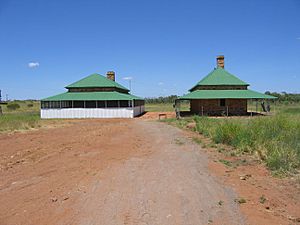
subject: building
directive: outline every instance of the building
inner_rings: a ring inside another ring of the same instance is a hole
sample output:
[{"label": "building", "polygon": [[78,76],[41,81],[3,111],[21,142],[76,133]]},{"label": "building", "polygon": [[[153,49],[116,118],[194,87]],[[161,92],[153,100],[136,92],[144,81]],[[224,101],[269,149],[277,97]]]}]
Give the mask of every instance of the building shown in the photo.
[{"label": "building", "polygon": [[190,110],[193,114],[206,115],[247,115],[247,108],[248,100],[256,100],[256,109],[258,100],[263,100],[276,99],[276,97],[264,94],[254,91],[248,89],[249,84],[246,83],[235,76],[231,74],[224,69],[224,56],[217,56],[217,67],[201,80],[193,87],[189,91],[191,92],[178,98],[181,100],[190,100]]},{"label": "building", "polygon": [[107,77],[97,74],[93,74],[82,79],[65,87],[67,92],[50,97],[41,100],[41,118],[108,118],[132,118],[141,114],[144,112],[144,100],[136,96],[130,94],[128,89],[115,82],[115,73],[112,71],[107,72]]}]

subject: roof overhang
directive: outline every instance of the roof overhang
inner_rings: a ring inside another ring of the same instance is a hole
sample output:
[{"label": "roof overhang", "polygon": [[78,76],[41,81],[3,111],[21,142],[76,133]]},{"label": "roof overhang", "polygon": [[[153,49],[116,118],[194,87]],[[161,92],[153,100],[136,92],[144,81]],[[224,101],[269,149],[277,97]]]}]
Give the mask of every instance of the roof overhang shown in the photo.
[{"label": "roof overhang", "polygon": [[178,98],[182,100],[205,99],[276,99],[278,98],[270,95],[268,95],[250,90],[197,90],[182,96]]},{"label": "roof overhang", "polygon": [[207,84],[203,85],[201,84],[197,84],[190,89],[189,90],[190,92],[194,91],[197,87],[210,87],[208,86],[216,87],[220,87],[227,86],[234,87],[243,86],[247,87],[250,85],[248,84],[216,84],[218,85],[211,84]]},{"label": "roof overhang", "polygon": [[43,101],[102,101],[121,100],[143,100],[142,98],[129,94],[121,93],[117,92],[113,91],[115,92],[67,92],[53,96],[40,100]]}]

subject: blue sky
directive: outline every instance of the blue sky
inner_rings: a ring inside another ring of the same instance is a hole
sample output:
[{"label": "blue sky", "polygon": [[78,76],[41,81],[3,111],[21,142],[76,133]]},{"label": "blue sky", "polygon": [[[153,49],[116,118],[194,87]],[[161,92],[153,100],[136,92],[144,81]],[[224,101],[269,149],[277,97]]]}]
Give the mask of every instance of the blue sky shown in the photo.
[{"label": "blue sky", "polygon": [[123,77],[132,77],[132,93],[144,97],[175,94],[180,95],[184,93],[214,68],[216,55],[225,54],[225,69],[251,84],[250,88],[259,91],[277,91],[300,92],[300,0],[253,0],[249,1],[231,0],[187,1],[167,0],[153,0],[149,1],[135,0],[50,0],[0,0],[0,89],[12,99],[42,98],[63,92],[65,86],[92,73],[99,73],[105,75],[106,71],[115,70],[118,83],[128,86],[128,81]]}]

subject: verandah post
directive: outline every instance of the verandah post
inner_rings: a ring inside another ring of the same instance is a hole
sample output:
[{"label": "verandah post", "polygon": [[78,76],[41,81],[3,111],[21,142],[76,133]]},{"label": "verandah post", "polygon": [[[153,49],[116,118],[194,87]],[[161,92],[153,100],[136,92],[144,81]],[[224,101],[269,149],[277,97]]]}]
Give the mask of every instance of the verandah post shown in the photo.
[{"label": "verandah post", "polygon": [[256,113],[258,113],[258,99],[256,99]]},{"label": "verandah post", "polygon": [[251,118],[253,116],[252,107],[253,103],[253,99],[251,99]]}]

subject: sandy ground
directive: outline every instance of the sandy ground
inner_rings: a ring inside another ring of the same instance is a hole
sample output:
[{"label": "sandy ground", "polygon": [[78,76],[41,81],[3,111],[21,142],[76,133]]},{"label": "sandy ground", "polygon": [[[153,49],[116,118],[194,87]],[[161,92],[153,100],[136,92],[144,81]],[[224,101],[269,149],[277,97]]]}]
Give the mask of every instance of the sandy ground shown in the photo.
[{"label": "sandy ground", "polygon": [[[6,225],[57,224],[80,224],[85,225],[94,224],[113,225],[134,224],[141,225],[230,224],[296,224],[295,218],[289,218],[271,213],[266,213],[264,208],[259,208],[259,204],[248,204],[260,194],[259,179],[269,175],[262,168],[262,174],[255,176],[256,172],[252,170],[252,177],[244,181],[239,180],[239,169],[228,172],[228,168],[215,160],[217,156],[212,151],[203,149],[192,141],[192,134],[162,123],[140,119],[123,120],[119,119],[107,120],[76,120],[66,126],[22,133],[6,134],[0,134],[0,224]],[[268,205],[273,197],[282,200],[285,195],[280,196],[274,192],[274,197],[265,190]],[[247,203],[240,205],[234,201],[242,195],[247,198]],[[297,216],[297,203],[284,210],[291,210],[292,216]],[[267,182],[273,182],[271,188],[277,184],[270,178]],[[248,184],[256,178],[255,186]],[[287,189],[291,194],[295,193],[295,189]],[[263,183],[261,188],[266,188]],[[291,187],[286,184],[285,188]]]}]

